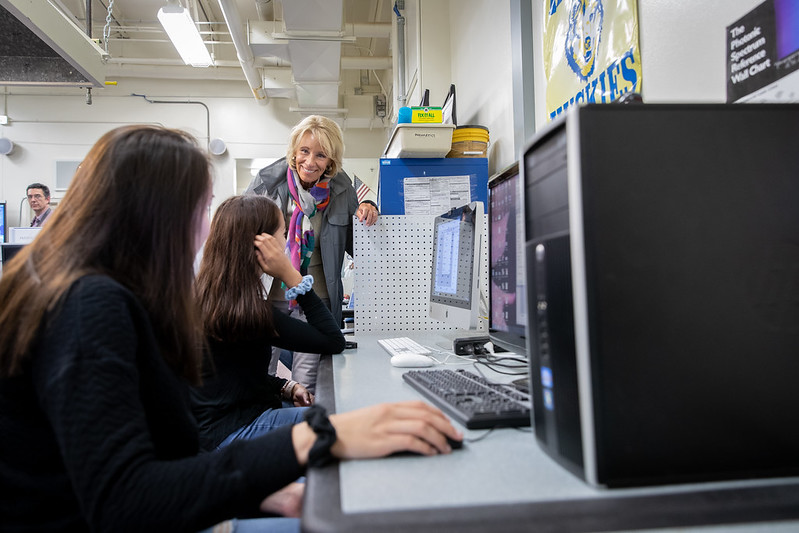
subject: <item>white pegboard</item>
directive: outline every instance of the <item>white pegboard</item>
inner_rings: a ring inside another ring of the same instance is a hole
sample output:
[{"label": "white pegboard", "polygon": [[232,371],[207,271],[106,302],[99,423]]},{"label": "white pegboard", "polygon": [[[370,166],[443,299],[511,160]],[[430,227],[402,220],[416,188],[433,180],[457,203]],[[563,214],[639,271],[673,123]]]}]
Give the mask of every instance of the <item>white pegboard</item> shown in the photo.
[{"label": "white pegboard", "polygon": [[[375,225],[368,227],[356,221],[354,225],[354,250],[355,278],[353,292],[355,296],[355,334],[426,331],[458,331],[445,322],[430,319],[428,310],[432,259],[433,229],[434,216],[414,215],[390,215],[380,217]],[[487,220],[484,214],[481,248],[480,288],[487,302],[488,278]],[[487,331],[487,320],[481,316],[478,331]]]}]

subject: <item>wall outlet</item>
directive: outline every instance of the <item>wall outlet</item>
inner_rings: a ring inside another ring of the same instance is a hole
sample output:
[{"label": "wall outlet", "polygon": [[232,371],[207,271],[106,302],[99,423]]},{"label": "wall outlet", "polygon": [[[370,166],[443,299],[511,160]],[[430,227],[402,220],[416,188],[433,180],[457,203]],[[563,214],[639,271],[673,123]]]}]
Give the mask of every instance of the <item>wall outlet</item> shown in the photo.
[{"label": "wall outlet", "polygon": [[386,101],[385,97],[381,94],[374,96],[375,115],[380,118],[384,118],[386,115]]}]

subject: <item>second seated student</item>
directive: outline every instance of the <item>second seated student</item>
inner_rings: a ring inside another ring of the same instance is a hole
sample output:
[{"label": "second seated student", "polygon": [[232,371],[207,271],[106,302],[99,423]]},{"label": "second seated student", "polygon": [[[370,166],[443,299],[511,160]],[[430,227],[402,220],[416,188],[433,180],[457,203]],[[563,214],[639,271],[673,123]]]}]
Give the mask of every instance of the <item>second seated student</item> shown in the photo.
[{"label": "second seated student", "polygon": [[[301,276],[285,253],[285,225],[281,211],[273,200],[259,196],[235,196],[225,200],[215,212],[196,281],[196,292],[210,352],[203,371],[203,386],[192,392],[193,408],[198,421],[202,447],[209,450],[225,446],[234,440],[255,438],[279,426],[301,422],[304,410],[313,402],[313,396],[300,384],[268,374],[273,346],[301,352],[338,353],[344,349],[344,337],[330,312],[312,288],[312,276]],[[273,284],[285,284],[290,299],[295,299],[307,317],[307,323],[275,310],[266,297],[268,289],[262,282],[262,273],[274,279]],[[292,402],[296,407],[281,408],[283,399]]]},{"label": "second seated student", "polygon": [[[302,273],[314,275],[314,291],[328,306],[338,325],[342,322],[343,287],[341,273],[345,251],[353,256],[353,215],[368,226],[374,224],[379,216],[376,205],[367,199],[359,204],[351,179],[342,169],[344,146],[341,129],[335,121],[323,116],[311,115],[302,120],[291,131],[286,157],[260,170],[244,193],[267,196],[275,200],[283,212],[288,232],[288,251],[296,269]],[[315,391],[319,359],[319,353],[295,352],[292,364],[292,379],[302,383],[311,393]],[[279,284],[274,284],[270,297],[277,307],[303,319],[303,312],[290,300],[286,301]],[[273,357],[271,372],[275,372],[277,358]]]}]

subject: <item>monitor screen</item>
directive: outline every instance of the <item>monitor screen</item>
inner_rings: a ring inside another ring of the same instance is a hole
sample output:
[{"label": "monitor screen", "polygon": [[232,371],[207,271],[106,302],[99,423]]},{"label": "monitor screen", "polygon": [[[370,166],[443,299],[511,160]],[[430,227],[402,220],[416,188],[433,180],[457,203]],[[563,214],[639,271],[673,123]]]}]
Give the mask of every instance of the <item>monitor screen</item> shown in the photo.
[{"label": "monitor screen", "polygon": [[0,255],[0,260],[2,263],[6,263],[12,259],[17,253],[20,250],[26,245],[22,244],[12,244],[4,243],[0,246],[1,250]]},{"label": "monitor screen", "polygon": [[522,355],[526,355],[526,305],[524,245],[524,207],[518,161],[490,178],[488,185],[489,282],[489,336],[494,344],[506,350]]},{"label": "monitor screen", "polygon": [[0,242],[4,243],[6,240],[6,203],[3,201],[0,205]]},{"label": "monitor screen", "polygon": [[464,206],[453,209],[435,218],[433,237],[433,257],[430,293],[430,318],[443,321],[462,329],[474,329],[478,326],[480,302],[479,285],[479,272],[481,241],[484,208],[482,202],[473,202]]}]

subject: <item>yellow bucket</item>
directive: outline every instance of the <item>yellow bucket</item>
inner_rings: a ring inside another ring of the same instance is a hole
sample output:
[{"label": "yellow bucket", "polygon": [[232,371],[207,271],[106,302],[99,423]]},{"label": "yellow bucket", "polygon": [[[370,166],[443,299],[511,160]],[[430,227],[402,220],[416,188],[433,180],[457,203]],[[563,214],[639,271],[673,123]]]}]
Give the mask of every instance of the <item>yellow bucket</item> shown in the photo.
[{"label": "yellow bucket", "polygon": [[487,149],[489,141],[489,133],[487,128],[483,126],[473,125],[458,126],[453,132],[451,150],[446,156],[452,158],[473,157],[487,157]]}]

